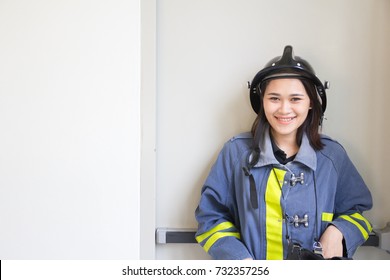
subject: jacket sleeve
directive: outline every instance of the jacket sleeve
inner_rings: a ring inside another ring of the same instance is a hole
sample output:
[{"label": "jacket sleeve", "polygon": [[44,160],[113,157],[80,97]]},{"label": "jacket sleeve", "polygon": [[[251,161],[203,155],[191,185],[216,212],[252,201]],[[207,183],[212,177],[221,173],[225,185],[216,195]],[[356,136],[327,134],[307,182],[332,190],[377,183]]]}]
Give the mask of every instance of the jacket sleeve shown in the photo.
[{"label": "jacket sleeve", "polygon": [[195,216],[198,222],[198,230],[196,234],[196,240],[213,259],[237,259],[252,258],[245,245],[241,242],[241,238],[239,228],[235,224],[233,211],[234,207],[230,201],[233,194],[233,184],[232,180],[234,163],[237,159],[237,155],[232,150],[231,144],[227,143],[222,150],[212,168],[201,191],[201,198],[198,206],[195,212]]},{"label": "jacket sleeve", "polygon": [[340,153],[343,155],[343,159],[335,163],[338,170],[338,183],[335,201],[335,215],[332,224],[336,226],[343,234],[346,248],[347,256],[351,258],[355,252],[357,248],[367,240],[372,229],[370,222],[363,216],[363,212],[372,208],[372,196],[364,181],[359,173],[344,150]]}]

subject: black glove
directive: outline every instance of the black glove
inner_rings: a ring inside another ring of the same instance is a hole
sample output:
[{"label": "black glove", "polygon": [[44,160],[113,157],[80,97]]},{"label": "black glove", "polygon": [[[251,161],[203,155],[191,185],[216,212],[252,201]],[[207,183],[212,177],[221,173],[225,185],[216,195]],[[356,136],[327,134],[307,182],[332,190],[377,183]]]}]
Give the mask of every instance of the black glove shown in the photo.
[{"label": "black glove", "polygon": [[326,259],[320,254],[315,253],[307,249],[303,248],[300,244],[296,243],[290,242],[288,248],[288,252],[286,260],[351,260],[351,258],[339,257],[334,257],[327,259]]}]

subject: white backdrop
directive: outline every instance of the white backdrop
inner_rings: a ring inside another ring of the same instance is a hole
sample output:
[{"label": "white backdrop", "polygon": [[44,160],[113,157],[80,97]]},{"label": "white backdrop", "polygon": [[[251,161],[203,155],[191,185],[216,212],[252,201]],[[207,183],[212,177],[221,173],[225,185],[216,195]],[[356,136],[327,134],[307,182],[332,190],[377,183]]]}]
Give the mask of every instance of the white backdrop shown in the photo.
[{"label": "white backdrop", "polygon": [[140,182],[140,0],[56,0],[0,0],[0,242],[0,259],[138,259],[140,255],[140,212],[139,208]]},{"label": "white backdrop", "polygon": [[[320,79],[330,81],[332,87],[328,92],[328,104],[324,132],[342,143],[372,191],[374,200],[374,208],[366,214],[377,228],[383,227],[390,218],[390,194],[386,171],[390,153],[385,141],[390,135],[390,126],[386,124],[386,105],[390,100],[388,87],[390,55],[387,50],[390,42],[390,0],[318,0],[276,1],[243,0],[162,0],[157,2],[157,154],[156,212],[157,227],[190,228],[196,227],[194,212],[200,196],[200,189],[212,163],[224,142],[237,133],[249,130],[255,116],[250,107],[246,83],[272,58],[281,54],[285,45],[290,43],[294,48],[295,54],[303,57],[311,63]],[[156,256],[161,259],[180,258],[208,258],[197,245],[173,245],[157,245]],[[360,257],[382,258],[381,253],[372,255],[364,254]]]},{"label": "white backdrop", "polygon": [[[195,227],[194,211],[199,198],[201,186],[222,144],[236,133],[248,130],[254,117],[249,104],[246,84],[269,59],[280,54],[285,44],[292,44],[296,52],[312,63],[321,79],[331,80],[325,132],[342,142],[371,188],[375,205],[367,215],[377,228],[389,220],[389,190],[386,175],[389,152],[385,141],[390,134],[385,115],[389,98],[387,86],[390,58],[388,53],[390,9],[388,0],[317,0],[277,1],[249,0],[132,0],[94,1],[82,0],[54,1],[0,0],[0,259],[117,259],[158,258],[171,259],[208,258],[198,245],[176,245],[154,246],[154,227]],[[386,258],[373,250],[362,254],[363,258]]]}]

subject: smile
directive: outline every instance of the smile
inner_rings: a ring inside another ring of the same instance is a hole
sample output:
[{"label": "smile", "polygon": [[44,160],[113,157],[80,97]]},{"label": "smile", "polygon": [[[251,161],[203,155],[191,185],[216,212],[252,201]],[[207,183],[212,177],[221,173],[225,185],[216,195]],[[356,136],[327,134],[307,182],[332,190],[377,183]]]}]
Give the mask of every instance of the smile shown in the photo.
[{"label": "smile", "polygon": [[277,120],[282,123],[288,123],[292,121],[292,120],[296,118],[297,117],[287,117],[289,118],[285,117],[276,117]]}]

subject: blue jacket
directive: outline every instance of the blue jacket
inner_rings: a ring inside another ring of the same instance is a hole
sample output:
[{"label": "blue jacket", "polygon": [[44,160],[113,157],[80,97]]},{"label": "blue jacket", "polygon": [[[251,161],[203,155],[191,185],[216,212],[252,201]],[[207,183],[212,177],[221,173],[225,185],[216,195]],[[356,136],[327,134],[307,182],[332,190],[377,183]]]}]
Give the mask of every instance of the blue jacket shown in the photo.
[{"label": "blue jacket", "polygon": [[343,234],[347,256],[352,257],[357,248],[367,239],[372,229],[370,223],[361,214],[372,207],[372,198],[369,190],[342,146],[326,136],[321,136],[325,147],[317,152],[310,145],[308,139],[304,134],[298,154],[292,162],[282,165],[275,159],[269,134],[265,136],[258,163],[250,171],[255,182],[258,207],[254,208],[251,202],[250,177],[242,169],[247,166],[251,156],[253,138],[250,133],[244,133],[232,138],[224,145],[203,186],[200,201],[195,213],[198,222],[197,241],[214,259],[242,259],[246,258],[263,259],[282,259],[287,257],[287,238],[302,245],[306,249],[312,250],[315,243],[330,223],[336,226]]}]

